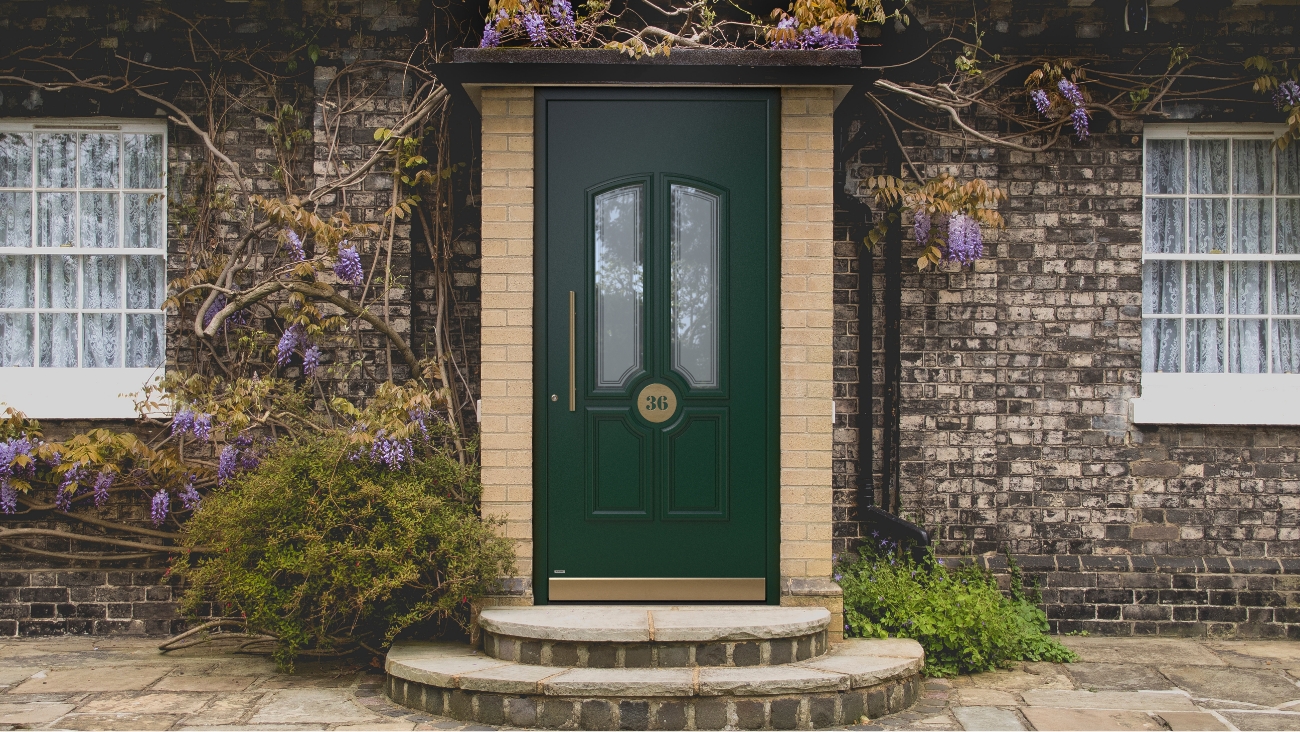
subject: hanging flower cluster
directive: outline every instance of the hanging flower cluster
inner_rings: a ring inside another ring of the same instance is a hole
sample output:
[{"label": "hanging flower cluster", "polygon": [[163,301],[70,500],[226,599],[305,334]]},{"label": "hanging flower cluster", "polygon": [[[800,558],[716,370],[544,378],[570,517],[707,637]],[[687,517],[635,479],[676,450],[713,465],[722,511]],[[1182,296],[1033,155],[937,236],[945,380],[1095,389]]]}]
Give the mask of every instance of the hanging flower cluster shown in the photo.
[{"label": "hanging flower cluster", "polygon": [[1090,136],[1090,120],[1086,107],[1087,98],[1077,82],[1083,80],[1082,69],[1076,69],[1068,60],[1058,64],[1044,63],[1043,67],[1032,72],[1026,80],[1025,85],[1029,98],[1038,114],[1046,119],[1059,119],[1063,116],[1068,117],[1076,136],[1081,140]]},{"label": "hanging flower cluster", "polygon": [[173,417],[171,428],[173,436],[180,436],[191,433],[195,438],[205,442],[210,439],[212,428],[212,415],[191,410],[183,410],[176,413]]},{"label": "hanging flower cluster", "polygon": [[1273,96],[1275,107],[1280,110],[1300,106],[1300,84],[1293,80],[1288,80],[1279,84]]},{"label": "hanging flower cluster", "polygon": [[217,477],[218,483],[224,484],[236,475],[242,472],[254,469],[261,463],[261,452],[255,448],[252,438],[246,433],[241,433],[231,442],[226,445],[221,452],[218,460]]},{"label": "hanging flower cluster", "polygon": [[0,512],[10,514],[15,512],[17,503],[17,488],[14,484],[15,480],[22,481],[34,475],[36,463],[32,453],[35,446],[27,436],[21,436],[0,442]]},{"label": "hanging flower cluster", "polygon": [[557,46],[562,47],[571,47],[577,41],[576,19],[571,0],[520,0],[510,3],[502,3],[494,15],[489,17],[479,47],[484,48],[496,48],[506,41],[526,37],[530,45],[537,47]]},{"label": "hanging flower cluster", "polygon": [[841,48],[852,49],[858,47],[859,39],[856,29],[850,29],[846,35],[842,35],[832,30],[828,30],[819,25],[800,31],[797,17],[787,16],[779,21],[774,32],[770,34],[770,44],[773,49],[834,49]]},{"label": "hanging flower cluster", "polygon": [[910,213],[912,239],[923,251],[917,262],[921,270],[945,261],[967,266],[984,256],[983,226],[1003,227],[1003,220],[996,210],[998,203],[1006,199],[1006,193],[978,179],[962,184],[950,175],[944,174],[928,181],[923,185],[889,176],[871,178],[868,183],[877,202],[889,208],[889,212],[868,235],[866,245],[873,248],[882,240],[889,227],[899,222],[899,213]]},{"label": "hanging flower cluster", "polygon": [[337,261],[333,268],[334,272],[339,279],[353,286],[362,284],[364,277],[364,273],[359,254],[355,246],[345,246],[348,242],[344,242],[339,248]]}]

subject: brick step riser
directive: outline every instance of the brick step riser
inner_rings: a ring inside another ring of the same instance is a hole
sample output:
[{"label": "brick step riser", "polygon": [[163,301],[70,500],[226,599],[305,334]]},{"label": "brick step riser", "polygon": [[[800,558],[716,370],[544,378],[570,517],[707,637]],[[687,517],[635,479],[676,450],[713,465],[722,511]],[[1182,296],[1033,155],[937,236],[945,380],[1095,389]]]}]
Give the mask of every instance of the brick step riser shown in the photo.
[{"label": "brick step riser", "polygon": [[827,632],[823,630],[816,633],[788,638],[706,642],[630,642],[588,643],[517,638],[484,631],[484,652],[491,657],[531,665],[583,668],[656,668],[705,667],[744,667],[788,664],[824,655],[829,647]]}]

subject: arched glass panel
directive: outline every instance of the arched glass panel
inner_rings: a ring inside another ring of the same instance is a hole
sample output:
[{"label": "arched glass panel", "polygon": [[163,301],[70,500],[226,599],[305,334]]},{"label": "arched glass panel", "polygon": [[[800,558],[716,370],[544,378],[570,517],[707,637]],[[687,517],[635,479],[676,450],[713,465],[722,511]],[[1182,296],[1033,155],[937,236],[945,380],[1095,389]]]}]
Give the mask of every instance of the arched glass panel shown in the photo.
[{"label": "arched glass panel", "polygon": [[700,189],[683,185],[671,185],[671,249],[672,367],[694,388],[718,388],[719,334],[719,196]]},{"label": "arched glass panel", "polygon": [[596,308],[596,388],[622,388],[642,368],[642,325],[644,266],[642,185],[632,185],[601,193],[595,197],[594,215]]}]

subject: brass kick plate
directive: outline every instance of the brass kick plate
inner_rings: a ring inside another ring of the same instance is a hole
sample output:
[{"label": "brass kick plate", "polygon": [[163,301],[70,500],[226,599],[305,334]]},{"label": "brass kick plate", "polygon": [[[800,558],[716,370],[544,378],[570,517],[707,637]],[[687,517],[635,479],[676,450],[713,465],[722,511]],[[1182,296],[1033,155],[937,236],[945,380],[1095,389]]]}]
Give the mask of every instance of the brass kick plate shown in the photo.
[{"label": "brass kick plate", "polygon": [[762,578],[549,578],[549,599],[553,601],[638,601],[643,602],[672,601],[764,601],[766,597],[766,580]]}]

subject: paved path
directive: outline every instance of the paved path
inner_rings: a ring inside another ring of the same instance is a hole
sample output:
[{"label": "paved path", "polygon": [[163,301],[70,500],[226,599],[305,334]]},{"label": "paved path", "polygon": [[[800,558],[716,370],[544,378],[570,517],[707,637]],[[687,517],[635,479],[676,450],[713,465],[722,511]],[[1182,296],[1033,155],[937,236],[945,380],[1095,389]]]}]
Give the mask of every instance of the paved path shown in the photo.
[{"label": "paved path", "polygon": [[[266,657],[230,654],[211,646],[160,655],[154,639],[70,638],[0,640],[0,729],[327,729],[336,730],[489,729],[414,713],[390,703],[381,694],[382,675],[375,670],[327,664],[303,664],[294,676],[278,674]],[[1212,641],[1156,639],[1065,638],[1065,642],[1079,652],[1082,661],[1075,664],[1022,664],[1014,669],[952,679],[927,681],[925,696],[914,709],[858,728],[877,730],[1225,730],[1300,730],[1300,643],[1281,641]]]}]

